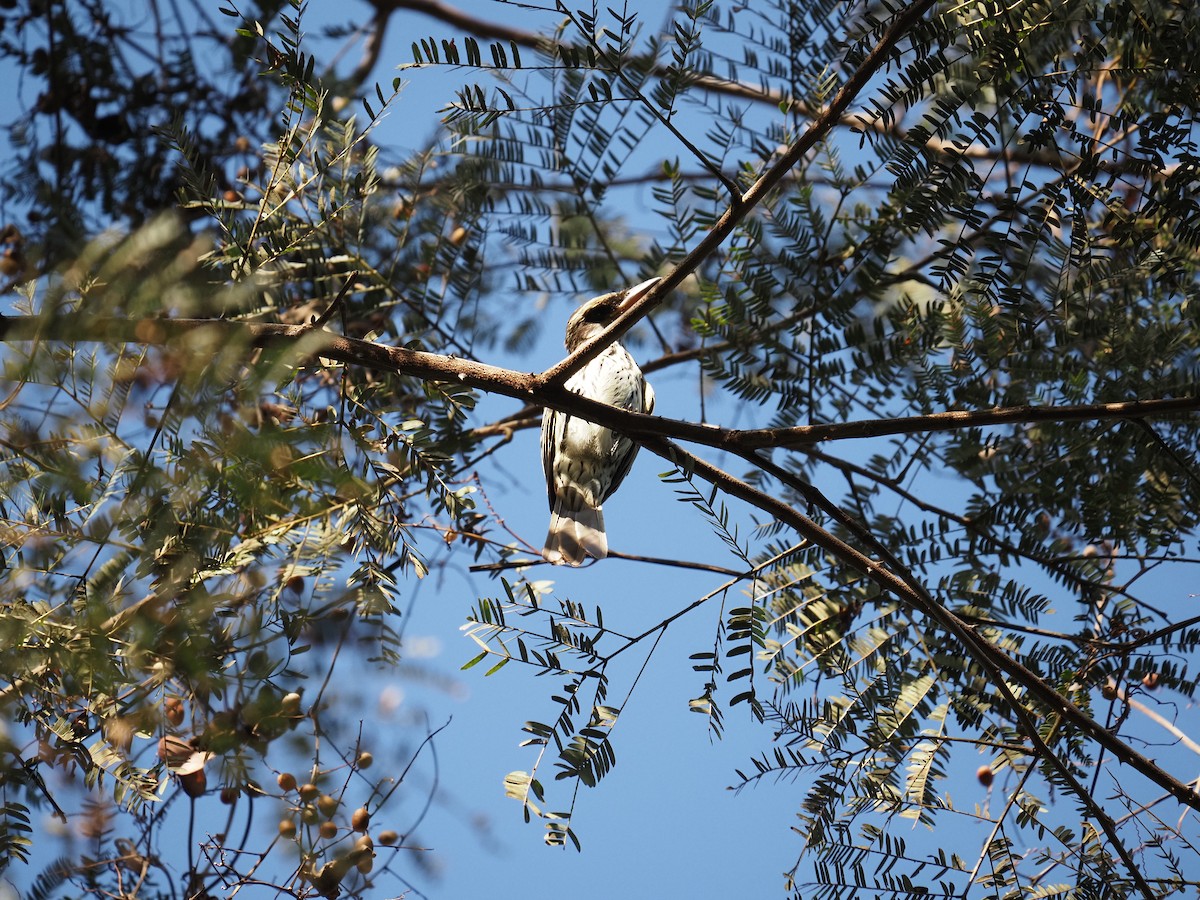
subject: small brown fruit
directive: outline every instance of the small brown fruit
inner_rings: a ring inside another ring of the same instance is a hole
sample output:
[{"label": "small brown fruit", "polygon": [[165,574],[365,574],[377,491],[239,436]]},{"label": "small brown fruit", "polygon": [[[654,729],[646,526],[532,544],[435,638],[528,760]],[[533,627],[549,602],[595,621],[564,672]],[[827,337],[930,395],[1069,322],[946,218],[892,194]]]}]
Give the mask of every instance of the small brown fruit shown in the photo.
[{"label": "small brown fruit", "polygon": [[166,718],[170,724],[177,727],[182,724],[184,717],[184,709],[182,701],[179,697],[168,697],[164,704],[164,713]]},{"label": "small brown fruit", "polygon": [[297,782],[295,776],[289,772],[283,772],[278,775],[277,780],[278,785],[283,791],[288,792],[295,790],[297,787]]},{"label": "small brown fruit", "polygon": [[360,832],[366,832],[370,824],[370,815],[368,811],[365,807],[359,807],[353,813],[351,817],[351,826],[353,830]]},{"label": "small brown fruit", "polygon": [[327,818],[331,818],[335,813],[339,805],[338,800],[329,794],[324,794],[317,801],[317,807],[322,814]]},{"label": "small brown fruit", "polygon": [[6,249],[0,253],[0,275],[8,277],[12,277],[17,275],[23,271],[24,267],[22,255],[18,251],[11,249]]},{"label": "small brown fruit", "polygon": [[240,794],[240,790],[235,787],[223,787],[220,792],[220,799],[223,804],[232,805],[236,802]]},{"label": "small brown fruit", "polygon": [[289,840],[295,838],[297,831],[297,827],[294,821],[290,819],[282,819],[278,825],[278,832],[281,837]]},{"label": "small brown fruit", "polygon": [[321,837],[327,840],[333,839],[337,834],[337,824],[330,820],[325,820],[319,827],[319,833]]},{"label": "small brown fruit", "polygon": [[1110,683],[1106,683],[1101,689],[1102,696],[1107,700],[1112,700],[1116,698],[1117,694],[1116,686]]},{"label": "small brown fruit", "polygon": [[314,800],[319,795],[319,790],[316,785],[310,782],[299,787],[299,794],[301,799],[307,802]]},{"label": "small brown fruit", "polygon": [[380,844],[384,846],[393,846],[398,842],[399,836],[397,832],[389,829],[379,833],[378,838]]},{"label": "small brown fruit", "polygon": [[370,752],[364,751],[357,756],[356,764],[359,769],[367,769],[372,765],[374,760],[373,756]]},{"label": "small brown fruit", "polygon": [[203,768],[200,768],[195,771],[179,775],[181,785],[184,791],[189,797],[194,798],[202,796],[205,792],[207,788],[207,778]]},{"label": "small brown fruit", "polygon": [[989,787],[992,785],[994,778],[994,772],[990,765],[985,764],[979,767],[976,774],[977,779],[982,786]]},{"label": "small brown fruit", "polygon": [[159,758],[165,761],[169,767],[176,768],[180,766],[195,752],[189,742],[172,735],[166,735],[159,739],[157,751]]}]

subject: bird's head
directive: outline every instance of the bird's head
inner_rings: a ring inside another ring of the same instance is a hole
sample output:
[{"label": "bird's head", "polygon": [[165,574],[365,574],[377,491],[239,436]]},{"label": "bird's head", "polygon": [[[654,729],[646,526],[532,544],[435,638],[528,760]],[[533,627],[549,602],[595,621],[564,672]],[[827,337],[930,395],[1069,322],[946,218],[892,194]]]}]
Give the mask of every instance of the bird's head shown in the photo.
[{"label": "bird's head", "polygon": [[627,289],[602,295],[587,301],[574,312],[567,323],[566,336],[566,346],[569,351],[573,351],[586,341],[603,331],[622,313],[653,288],[662,279],[654,278]]}]

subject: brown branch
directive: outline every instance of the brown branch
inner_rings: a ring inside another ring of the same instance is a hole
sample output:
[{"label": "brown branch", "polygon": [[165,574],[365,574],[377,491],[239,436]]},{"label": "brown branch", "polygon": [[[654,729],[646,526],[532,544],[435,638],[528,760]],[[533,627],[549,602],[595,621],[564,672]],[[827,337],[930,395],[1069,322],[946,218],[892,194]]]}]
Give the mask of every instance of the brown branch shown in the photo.
[{"label": "brown branch", "polygon": [[511,27],[496,21],[479,18],[471,15],[459,8],[436,0],[369,0],[379,15],[388,15],[399,10],[406,10],[426,15],[479,36],[511,41],[523,46],[534,48],[545,47],[548,42],[546,38],[538,34]]},{"label": "brown branch", "polygon": [[[614,418],[593,418],[601,424],[609,425],[632,437],[661,436],[700,444],[731,452],[765,449],[799,449],[821,442],[879,437],[899,434],[940,432],[993,425],[1076,421],[1135,420],[1200,411],[1200,396],[1061,406],[1021,406],[972,411],[949,411],[924,415],[874,419],[776,429],[728,429],[717,426],[612,409],[598,405],[571,410],[587,417],[614,412]],[[481,437],[536,426],[538,404],[532,404],[494,424],[479,427],[474,433]],[[708,351],[702,348],[694,355]]]},{"label": "brown branch", "polygon": [[160,344],[193,342],[198,347],[292,345],[298,357],[326,358],[353,365],[377,368],[432,381],[452,382],[521,400],[529,405],[508,420],[480,429],[481,436],[533,424],[533,410],[542,405],[578,415],[637,439],[672,438],[735,453],[774,448],[793,449],[817,442],[952,430],[1002,424],[1144,418],[1200,411],[1200,396],[1064,406],[1024,406],[975,411],[951,411],[922,415],[775,429],[734,429],[626,411],[578,396],[557,385],[545,383],[544,375],[520,372],[472,360],[406,349],[343,336],[308,325],[291,325],[208,319],[126,319],[73,315],[0,318],[0,341],[12,343],[36,340]]},{"label": "brown branch", "polygon": [[1157,642],[1162,638],[1169,636],[1174,632],[1200,624],[1200,614],[1179,622],[1172,623],[1155,631],[1116,645],[1120,653],[1129,653],[1143,646]]},{"label": "brown branch", "polygon": [[1033,422],[1055,422],[1110,419],[1135,419],[1200,410],[1200,396],[1189,397],[1061,406],[1020,406],[968,411],[949,411],[932,414],[841,423],[800,426],[783,429],[755,429],[736,433],[731,442],[745,448],[795,448],[823,441],[952,430],[984,426]]},{"label": "brown branch", "polygon": [[359,62],[347,77],[347,86],[356,89],[361,87],[377,64],[384,44],[391,11],[377,8],[370,24],[367,28],[363,46],[363,53]]},{"label": "brown branch", "polygon": [[793,528],[798,534],[824,549],[843,563],[871,579],[882,589],[915,608],[957,638],[968,653],[986,667],[1003,674],[1022,687],[1048,715],[1056,715],[1169,793],[1180,802],[1200,812],[1200,795],[1111,733],[1034,672],[980,635],[975,628],[941,605],[918,584],[913,583],[834,535],[792,507],[738,479],[667,440],[659,438],[641,441],[647,449],[716,486],[724,492],[752,505]]},{"label": "brown branch", "polygon": [[[515,28],[500,22],[474,16],[438,0],[370,0],[376,11],[376,46],[379,42],[388,17],[395,11],[409,11],[427,16],[480,37],[513,42],[521,47],[544,49],[551,45],[551,39],[538,33]],[[922,144],[931,154],[957,159],[961,158],[1061,170],[1063,161],[1060,151],[1029,151],[1019,147],[995,148],[979,143],[964,145],[930,135]],[[779,108],[781,104],[788,103],[788,112],[816,120],[826,116],[828,109],[816,108],[799,98],[780,91],[728,79],[712,74],[697,74],[690,84],[707,92]],[[859,132],[870,132],[901,142],[912,142],[908,131],[879,117],[867,118],[856,114],[842,113],[836,117],[835,125]],[[1119,162],[1105,157],[1096,160],[1097,169],[1117,175],[1125,172],[1146,173],[1146,160],[1135,159]],[[354,75],[360,82],[368,73],[361,70],[368,58],[374,66],[374,48],[370,48]],[[1150,177],[1164,178],[1178,167],[1171,164]],[[672,74],[657,64],[652,71],[656,78]]]},{"label": "brown branch", "polygon": [[[653,557],[623,553],[609,549],[608,558],[616,558],[662,566],[700,571],[731,576],[742,576],[740,572],[729,568],[707,563],[668,558]],[[496,563],[470,565],[468,572],[495,572],[513,569],[523,569],[548,563],[540,558],[533,559],[508,560]]]}]

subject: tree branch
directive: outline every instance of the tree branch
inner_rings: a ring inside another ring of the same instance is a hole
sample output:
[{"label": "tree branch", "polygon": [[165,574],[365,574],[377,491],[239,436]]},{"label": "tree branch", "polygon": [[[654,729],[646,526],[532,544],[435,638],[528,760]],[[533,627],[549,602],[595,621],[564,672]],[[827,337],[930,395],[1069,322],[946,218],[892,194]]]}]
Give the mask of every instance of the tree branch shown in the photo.
[{"label": "tree branch", "polygon": [[798,534],[824,549],[845,564],[874,581],[880,588],[915,608],[959,640],[965,650],[989,669],[996,669],[1024,688],[1048,715],[1057,715],[1169,793],[1180,802],[1200,812],[1200,795],[1111,733],[1027,667],[981,636],[975,628],[941,605],[917,583],[912,583],[833,534],[790,506],[738,479],[667,440],[659,438],[641,441],[646,449],[699,476],[728,494],[743,500],[793,528]]},{"label": "tree branch", "polygon": [[[545,49],[551,40],[542,34],[512,27],[501,22],[477,17],[438,0],[370,0],[376,11],[376,28],[380,33],[386,25],[386,18],[396,11],[409,11],[430,17],[480,37],[512,42],[522,47]],[[921,145],[937,156],[1060,169],[1063,164],[1062,153],[1055,151],[1029,151],[1021,148],[1003,147],[995,148],[979,143],[964,145],[930,135]],[[735,81],[712,74],[700,74],[691,81],[694,86],[710,93],[766,105],[777,109],[786,102],[789,112],[813,119],[825,117],[827,110],[814,107],[801,99],[766,87]],[[859,132],[871,132],[899,142],[912,142],[908,132],[877,117],[868,120],[861,116],[845,113],[838,116],[835,125]],[[1106,157],[1095,160],[1098,170],[1111,174],[1131,172],[1164,178],[1176,169],[1177,165],[1166,166],[1156,173],[1146,173],[1146,160],[1115,161]],[[374,66],[374,48],[369,48],[354,75],[359,82],[369,73],[361,70],[368,58]],[[652,74],[662,78],[670,73],[656,64]]]},{"label": "tree branch", "polygon": [[657,306],[663,298],[714,253],[747,215],[763,201],[793,167],[840,122],[841,117],[874,75],[888,60],[895,45],[924,15],[933,4],[933,0],[917,0],[895,18],[875,46],[839,90],[828,106],[813,120],[805,131],[788,149],[741,197],[734,200],[706,235],[671,272],[642,298],[617,318],[603,334],[581,345],[574,353],[537,376],[537,387],[561,384]]},{"label": "tree branch", "polygon": [[1039,422],[1055,422],[1110,419],[1140,419],[1152,416],[1200,411],[1200,395],[1188,397],[1062,406],[1032,406],[1000,407],[987,410],[947,411],[934,414],[793,427],[784,429],[753,429],[734,434],[730,441],[744,448],[795,448],[823,441],[952,430],[993,425]]},{"label": "tree branch", "polygon": [[[405,349],[343,336],[309,324],[292,325],[211,319],[125,319],[69,314],[0,318],[0,341],[11,343],[39,340],[157,344],[192,342],[201,345],[258,347],[292,345],[298,357],[333,359],[348,364],[383,369],[428,380],[456,383],[521,400],[531,405],[516,415],[533,423],[532,412],[537,406],[547,406],[583,417],[637,439],[672,438],[735,453],[766,449],[794,449],[820,442],[1020,423],[1140,419],[1200,411],[1200,396],[1061,406],[1023,406],[974,411],[951,411],[922,415],[772,429],[732,429],[622,410],[573,394],[560,386],[545,383],[542,375],[519,372],[473,360]],[[517,421],[488,426],[484,433],[502,433],[526,423]]]}]

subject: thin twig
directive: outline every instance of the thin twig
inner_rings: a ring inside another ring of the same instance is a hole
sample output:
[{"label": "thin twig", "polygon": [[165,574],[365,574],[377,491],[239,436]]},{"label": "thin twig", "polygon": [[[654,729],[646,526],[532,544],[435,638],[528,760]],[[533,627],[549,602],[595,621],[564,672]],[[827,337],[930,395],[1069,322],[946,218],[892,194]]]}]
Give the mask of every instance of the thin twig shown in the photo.
[{"label": "thin twig", "polygon": [[359,275],[359,271],[353,271],[349,275],[338,293],[325,311],[316,318],[311,323],[313,327],[323,327],[330,319],[343,303],[348,293],[351,286]]}]

